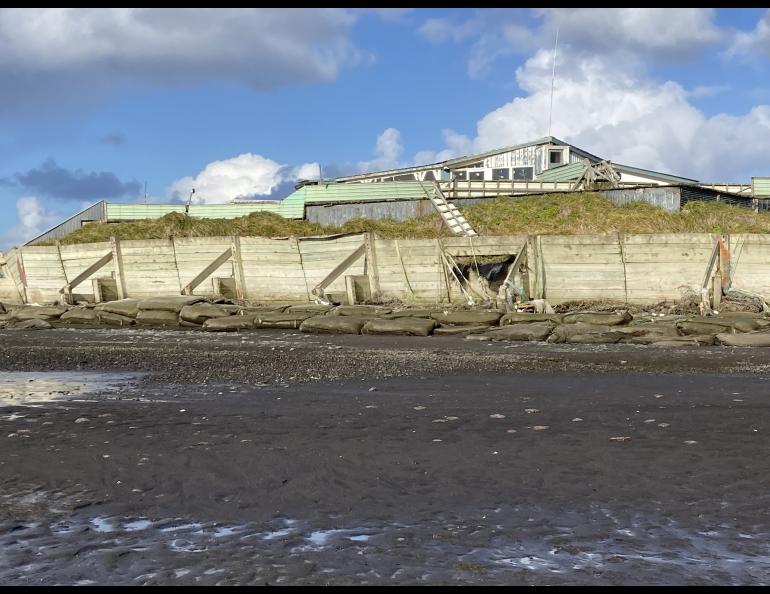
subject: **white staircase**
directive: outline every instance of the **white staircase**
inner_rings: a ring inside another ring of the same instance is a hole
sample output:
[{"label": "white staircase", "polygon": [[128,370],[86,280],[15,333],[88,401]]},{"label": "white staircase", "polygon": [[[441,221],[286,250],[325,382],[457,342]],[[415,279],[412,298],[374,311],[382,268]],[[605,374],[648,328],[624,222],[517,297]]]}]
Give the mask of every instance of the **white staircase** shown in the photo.
[{"label": "white staircase", "polygon": [[478,235],[457,207],[446,199],[439,187],[434,181],[432,192],[429,192],[423,185],[423,189],[431,202],[434,208],[440,215],[449,229],[456,234],[471,237]]}]

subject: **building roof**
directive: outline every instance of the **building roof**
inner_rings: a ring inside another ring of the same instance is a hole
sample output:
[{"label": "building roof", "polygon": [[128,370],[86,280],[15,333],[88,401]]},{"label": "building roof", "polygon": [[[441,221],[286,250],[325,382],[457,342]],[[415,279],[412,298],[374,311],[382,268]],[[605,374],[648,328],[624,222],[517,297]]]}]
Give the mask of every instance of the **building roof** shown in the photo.
[{"label": "building roof", "polygon": [[415,166],[371,172],[336,178],[336,181],[345,182],[374,176],[385,177],[438,168],[455,168],[503,153],[531,146],[548,145],[569,146],[574,153],[578,155],[593,161],[600,161],[601,158],[552,136],[547,136],[532,141],[503,147],[481,153],[463,156],[438,162]]},{"label": "building roof", "polygon": [[622,173],[624,172],[633,175],[637,175],[661,180],[676,184],[696,184],[700,182],[695,179],[687,178],[659,172],[641,168],[638,168],[613,162],[612,164],[614,168]]},{"label": "building roof", "polygon": [[584,164],[581,162],[576,162],[545,170],[538,174],[535,179],[536,181],[559,182],[576,180],[583,172],[585,168]]}]

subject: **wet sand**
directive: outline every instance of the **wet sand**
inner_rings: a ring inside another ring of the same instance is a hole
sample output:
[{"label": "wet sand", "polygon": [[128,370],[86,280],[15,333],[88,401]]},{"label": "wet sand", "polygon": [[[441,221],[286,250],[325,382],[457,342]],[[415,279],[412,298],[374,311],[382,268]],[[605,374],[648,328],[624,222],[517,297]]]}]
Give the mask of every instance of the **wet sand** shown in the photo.
[{"label": "wet sand", "polygon": [[732,584],[770,583],[767,435],[770,430],[770,356],[765,349],[693,348],[666,350],[628,345],[578,348],[566,345],[482,344],[455,338],[314,337],[279,331],[229,335],[166,331],[57,330],[33,332],[0,332],[0,464],[0,577],[4,584]]}]

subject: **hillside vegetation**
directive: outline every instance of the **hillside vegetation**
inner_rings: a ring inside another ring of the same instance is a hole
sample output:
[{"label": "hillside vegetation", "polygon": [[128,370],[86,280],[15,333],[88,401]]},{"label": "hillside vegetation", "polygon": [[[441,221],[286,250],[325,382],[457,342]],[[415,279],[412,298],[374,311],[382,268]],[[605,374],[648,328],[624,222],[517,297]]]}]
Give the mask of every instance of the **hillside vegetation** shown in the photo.
[{"label": "hillside vegetation", "polygon": [[[541,234],[570,234],[638,233],[733,232],[770,233],[770,213],[756,213],[747,209],[714,202],[690,202],[679,212],[672,212],[644,203],[616,206],[598,193],[552,194],[518,198],[500,198],[462,209],[472,226],[482,235]],[[307,221],[285,219],[272,213],[255,213],[235,219],[193,219],[181,213],[171,213],[161,218],[109,224],[90,224],[60,240],[65,244],[107,241],[112,236],[125,240],[223,236],[301,237],[354,232],[373,231],[383,238],[433,238],[452,235],[437,214],[406,221],[356,219],[339,226],[323,226]]]}]

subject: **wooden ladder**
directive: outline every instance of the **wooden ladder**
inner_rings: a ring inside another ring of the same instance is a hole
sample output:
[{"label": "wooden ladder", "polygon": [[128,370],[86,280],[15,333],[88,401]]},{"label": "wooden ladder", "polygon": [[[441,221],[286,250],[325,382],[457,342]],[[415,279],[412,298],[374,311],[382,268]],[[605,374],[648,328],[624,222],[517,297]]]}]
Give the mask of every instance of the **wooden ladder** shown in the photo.
[{"label": "wooden ladder", "polygon": [[433,183],[433,189],[432,193],[427,190],[420,180],[421,186],[434,208],[442,218],[447,226],[453,233],[470,237],[477,236],[477,234],[464,216],[456,206],[447,200],[436,182]]}]

